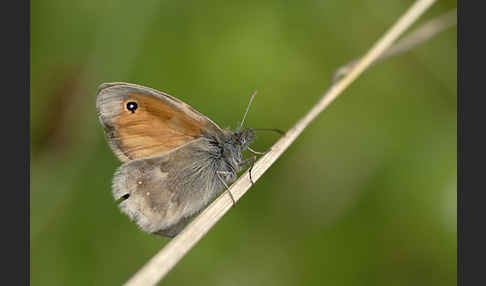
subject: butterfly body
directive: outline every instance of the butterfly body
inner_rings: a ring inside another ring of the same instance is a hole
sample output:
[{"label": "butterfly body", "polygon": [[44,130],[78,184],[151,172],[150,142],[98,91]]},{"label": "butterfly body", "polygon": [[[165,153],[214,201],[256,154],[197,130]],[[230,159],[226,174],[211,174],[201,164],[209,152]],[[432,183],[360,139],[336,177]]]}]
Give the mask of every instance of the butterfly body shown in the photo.
[{"label": "butterfly body", "polygon": [[147,232],[172,237],[178,234],[192,217],[204,208],[213,198],[224,190],[225,184],[233,181],[240,170],[247,165],[248,161],[243,159],[242,153],[254,139],[253,129],[244,129],[233,132],[227,129],[222,129],[209,119],[181,101],[162,92],[138,85],[122,83],[101,84],[97,94],[97,106],[100,122],[104,128],[106,137],[111,148],[123,163],[116,172],[113,181],[113,195],[116,201],[122,199],[118,207],[143,230]]}]

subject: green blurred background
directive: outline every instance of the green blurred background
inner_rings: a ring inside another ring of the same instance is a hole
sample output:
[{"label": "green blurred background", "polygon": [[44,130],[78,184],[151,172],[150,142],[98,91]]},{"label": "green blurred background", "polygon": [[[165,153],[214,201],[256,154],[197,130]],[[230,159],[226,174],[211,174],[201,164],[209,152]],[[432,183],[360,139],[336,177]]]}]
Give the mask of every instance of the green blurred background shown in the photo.
[{"label": "green blurred background", "polygon": [[[223,127],[237,127],[252,91],[259,91],[247,118],[247,127],[288,129],[313,105],[327,88],[335,69],[364,53],[414,1],[410,0],[322,1],[134,1],[94,0],[75,1],[46,0],[31,2],[31,122],[30,269],[32,285],[120,285],[167,243],[168,239],[143,233],[118,210],[111,195],[111,178],[119,163],[107,145],[96,114],[95,91],[102,82],[123,81],[145,85],[172,94],[191,105]],[[456,285],[456,70],[456,30],[454,26],[410,52],[375,66],[366,72],[316,119],[235,207],[206,235],[160,284],[165,285]],[[419,20],[420,24],[455,7],[456,1],[440,1]],[[262,151],[271,146],[278,136],[271,133],[259,133],[253,148]]]}]

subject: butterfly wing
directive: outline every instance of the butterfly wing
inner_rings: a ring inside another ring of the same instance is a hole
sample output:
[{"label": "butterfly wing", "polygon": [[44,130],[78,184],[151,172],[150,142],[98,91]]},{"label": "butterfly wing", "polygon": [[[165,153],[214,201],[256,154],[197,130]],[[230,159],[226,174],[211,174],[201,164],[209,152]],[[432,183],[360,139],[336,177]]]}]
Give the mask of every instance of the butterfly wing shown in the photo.
[{"label": "butterfly wing", "polygon": [[124,162],[137,159],[162,155],[197,138],[212,135],[217,137],[222,136],[222,129],[215,123],[185,103],[171,96],[159,91],[139,85],[124,83],[105,83],[100,86],[97,93],[97,107],[99,120],[104,128],[106,136],[110,146],[119,159]]},{"label": "butterfly wing", "polygon": [[224,186],[217,176],[215,171],[219,169],[225,170],[224,163],[214,155],[220,151],[206,138],[200,138],[160,156],[125,162],[116,172],[113,182],[113,194],[116,200],[125,198],[119,205],[120,209],[144,231],[172,237],[181,231],[188,221],[204,207],[219,193],[223,190]]}]

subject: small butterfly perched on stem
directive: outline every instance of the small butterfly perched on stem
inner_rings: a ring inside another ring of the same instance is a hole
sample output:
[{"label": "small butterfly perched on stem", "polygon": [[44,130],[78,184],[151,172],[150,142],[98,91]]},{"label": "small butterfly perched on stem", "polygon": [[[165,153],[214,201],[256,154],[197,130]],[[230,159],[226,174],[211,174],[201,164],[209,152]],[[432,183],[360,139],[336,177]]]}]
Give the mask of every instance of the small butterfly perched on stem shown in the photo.
[{"label": "small butterfly perched on stem", "polygon": [[255,94],[253,94],[240,126],[234,132],[220,127],[215,123],[185,103],[165,93],[139,85],[124,83],[106,83],[99,86],[96,102],[99,120],[104,129],[107,140],[112,150],[123,163],[114,174],[112,190],[115,200],[119,201],[119,208],[144,231],[169,237],[177,235],[193,217],[203,209],[217,195],[223,191],[227,184],[235,180],[239,172],[257,158],[243,159],[242,153],[247,149],[255,153],[248,145],[254,140],[254,130],[249,128],[241,128]]}]

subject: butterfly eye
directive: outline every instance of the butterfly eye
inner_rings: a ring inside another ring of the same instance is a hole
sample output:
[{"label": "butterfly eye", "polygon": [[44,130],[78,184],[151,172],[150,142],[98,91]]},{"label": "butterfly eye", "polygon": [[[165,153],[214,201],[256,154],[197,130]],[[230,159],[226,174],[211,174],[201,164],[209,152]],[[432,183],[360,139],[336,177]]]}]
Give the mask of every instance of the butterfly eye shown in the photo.
[{"label": "butterfly eye", "polygon": [[126,106],[127,110],[131,111],[133,114],[135,111],[138,107],[137,103],[132,101],[131,101],[127,103]]}]

